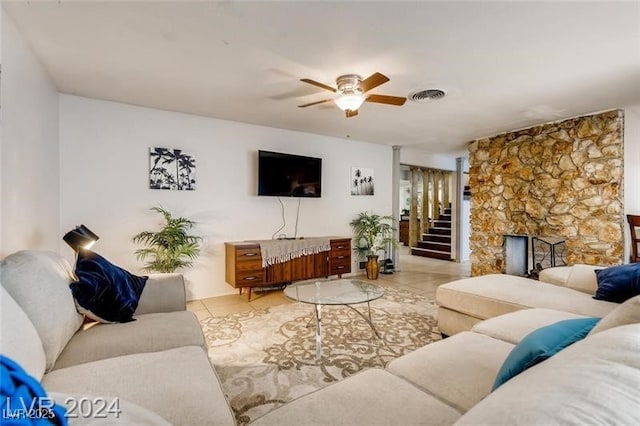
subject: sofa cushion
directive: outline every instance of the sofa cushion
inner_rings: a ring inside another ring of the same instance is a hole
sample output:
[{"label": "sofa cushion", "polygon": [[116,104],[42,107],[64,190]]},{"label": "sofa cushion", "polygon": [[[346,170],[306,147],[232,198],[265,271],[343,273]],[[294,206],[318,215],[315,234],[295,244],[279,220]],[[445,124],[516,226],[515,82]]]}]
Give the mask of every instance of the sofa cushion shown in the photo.
[{"label": "sofa cushion", "polygon": [[589,333],[590,335],[615,327],[622,325],[640,323],[640,295],[627,300],[603,318]]},{"label": "sofa cushion", "polygon": [[466,413],[456,424],[463,425],[496,424],[515,425],[537,424],[541,425],[564,424],[640,425],[640,324],[634,324],[614,328],[589,336],[542,363],[528,370],[506,383]]},{"label": "sofa cushion", "polygon": [[83,363],[125,355],[147,352],[153,352],[185,346],[199,346],[206,349],[203,333],[198,321],[193,312],[184,311],[141,315],[136,317],[137,321],[126,323],[102,324],[96,323],[76,333],[65,348],[54,365],[54,369],[63,368]]},{"label": "sofa cushion", "polygon": [[[137,425],[170,426],[168,422],[155,413],[118,397],[108,396],[110,397],[87,395],[73,395],[51,392],[48,397],[53,398],[56,403],[66,408],[68,418],[73,426],[81,426],[85,425],[90,426]],[[88,410],[90,406],[95,410]],[[90,401],[90,405],[86,401]]]},{"label": "sofa cushion", "polygon": [[137,309],[133,316],[137,315],[153,313],[181,311],[186,309],[186,292],[184,278],[182,274],[174,273],[163,273],[161,274],[150,274],[140,298]]},{"label": "sofa cushion", "polygon": [[8,292],[27,315],[33,324],[41,339],[46,357],[46,370],[52,368],[56,359],[72,336],[81,326],[83,318],[76,310],[72,294],[68,286],[73,280],[73,275],[69,264],[58,254],[45,251],[19,251],[7,257],[0,262],[0,281]]},{"label": "sofa cushion", "polygon": [[79,250],[75,271],[78,280],[69,285],[72,291],[80,312],[99,322],[127,322],[131,321],[148,278],[147,276],[136,276],[110,262],[98,254],[89,250]]},{"label": "sofa cushion", "polygon": [[563,320],[583,318],[582,316],[565,312],[542,308],[532,308],[518,311],[499,316],[482,321],[473,326],[472,331],[479,333],[514,344],[519,343],[526,336],[537,329]]},{"label": "sofa cushion", "polygon": [[519,343],[513,349],[504,362],[497,375],[493,388],[493,391],[520,373],[547,359],[572,344],[584,338],[601,318],[581,318],[579,319],[564,320],[538,329],[529,334]]},{"label": "sofa cushion", "polygon": [[394,374],[404,378],[430,393],[462,412],[467,411],[490,393],[498,371],[514,345],[479,334],[471,332],[462,332],[446,339],[425,346],[415,351],[394,360],[388,365],[387,369]]},{"label": "sofa cushion", "polygon": [[303,425],[307,426],[322,425],[413,425],[419,424],[442,425],[451,425],[461,414],[436,398],[423,391],[401,378],[381,369],[369,369],[326,387],[301,397],[255,420],[251,425]]},{"label": "sofa cushion", "polygon": [[468,331],[472,329],[474,325],[484,320],[441,306],[439,306],[437,312],[438,329],[443,336],[452,336],[463,331]]},{"label": "sofa cushion", "polygon": [[436,294],[436,299],[439,305],[479,319],[485,319],[527,308],[537,307],[569,312],[581,315],[603,317],[617,306],[617,304],[594,299],[585,293],[562,287],[525,278],[503,274],[492,274],[463,279],[444,284],[438,287]]},{"label": "sofa cushion", "polygon": [[0,285],[0,353],[14,360],[26,370],[28,374],[40,380],[44,374],[46,362],[45,355],[41,340],[35,328],[25,313],[17,304],[6,290]]},{"label": "sofa cushion", "polygon": [[567,287],[583,292],[590,295],[594,295],[597,287],[596,271],[603,268],[602,266],[598,266],[582,264],[574,264],[571,268],[566,284]]},{"label": "sofa cushion", "polygon": [[630,264],[610,267],[596,271],[598,286],[594,298],[600,300],[604,300],[612,302],[621,303],[632,297],[640,294],[640,263]]},{"label": "sofa cushion", "polygon": [[172,424],[195,425],[213,424],[218,425],[234,425],[235,421],[222,389],[205,353],[200,347],[190,346],[158,352],[137,354],[101,360],[56,370],[45,375],[42,381],[43,386],[50,392],[87,395],[115,395],[156,413]]},{"label": "sofa cushion", "polygon": [[539,280],[542,282],[548,283],[560,286],[566,286],[570,273],[571,275],[572,267],[570,266],[560,266],[558,267],[553,267],[544,269],[539,272]]}]

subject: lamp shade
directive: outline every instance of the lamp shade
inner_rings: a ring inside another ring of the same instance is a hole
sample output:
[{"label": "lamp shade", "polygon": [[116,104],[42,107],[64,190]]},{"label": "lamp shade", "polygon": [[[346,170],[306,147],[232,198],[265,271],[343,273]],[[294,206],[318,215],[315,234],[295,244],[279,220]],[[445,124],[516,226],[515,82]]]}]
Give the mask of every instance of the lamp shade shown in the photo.
[{"label": "lamp shade", "polygon": [[365,99],[362,94],[354,93],[345,93],[340,96],[334,100],[335,103],[341,110],[346,111],[348,110],[353,111],[357,110],[362,104]]},{"label": "lamp shade", "polygon": [[88,249],[100,238],[84,225],[80,225],[75,228],[64,235],[63,239],[73,250],[77,252],[81,249]]}]

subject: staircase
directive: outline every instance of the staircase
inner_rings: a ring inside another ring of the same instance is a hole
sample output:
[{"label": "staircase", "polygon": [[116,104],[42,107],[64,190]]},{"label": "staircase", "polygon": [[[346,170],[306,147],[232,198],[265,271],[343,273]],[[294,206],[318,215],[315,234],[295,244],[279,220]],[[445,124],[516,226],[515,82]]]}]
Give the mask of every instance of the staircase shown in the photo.
[{"label": "staircase", "polygon": [[411,254],[414,255],[445,260],[451,260],[451,209],[447,207],[434,223],[434,226],[429,228],[427,233],[422,234],[422,239],[417,242],[417,247],[411,247]]}]

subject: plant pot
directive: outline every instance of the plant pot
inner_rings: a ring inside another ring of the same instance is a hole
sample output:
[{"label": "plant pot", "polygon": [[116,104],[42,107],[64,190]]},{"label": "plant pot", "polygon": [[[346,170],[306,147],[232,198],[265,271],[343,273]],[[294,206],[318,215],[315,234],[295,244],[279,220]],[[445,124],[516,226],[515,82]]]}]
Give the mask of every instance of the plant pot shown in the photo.
[{"label": "plant pot", "polygon": [[379,276],[380,267],[377,255],[367,255],[368,260],[365,269],[367,278],[371,280],[376,280]]}]

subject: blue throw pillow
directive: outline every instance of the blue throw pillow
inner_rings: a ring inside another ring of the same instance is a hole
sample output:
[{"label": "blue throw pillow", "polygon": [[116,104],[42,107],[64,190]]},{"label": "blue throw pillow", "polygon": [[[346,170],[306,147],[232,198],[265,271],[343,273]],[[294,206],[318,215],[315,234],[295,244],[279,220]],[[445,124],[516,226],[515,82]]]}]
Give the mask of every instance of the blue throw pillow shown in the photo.
[{"label": "blue throw pillow", "polygon": [[133,321],[132,317],[138,305],[139,299],[148,278],[147,276],[136,276],[121,268],[112,264],[106,259],[96,253],[86,250],[79,250],[75,272],[79,281],[69,284],[80,311],[91,318],[101,322],[126,322]]},{"label": "blue throw pillow", "polygon": [[572,344],[584,338],[600,319],[592,317],[560,321],[538,329],[525,336],[521,342],[515,346],[506,359],[498,373],[492,389],[493,391],[513,377],[531,367],[545,360]]},{"label": "blue throw pillow", "polygon": [[640,263],[626,264],[628,265],[615,266],[596,271],[598,286],[595,294],[594,299],[603,300],[618,303],[622,303],[632,297],[640,294]]}]

